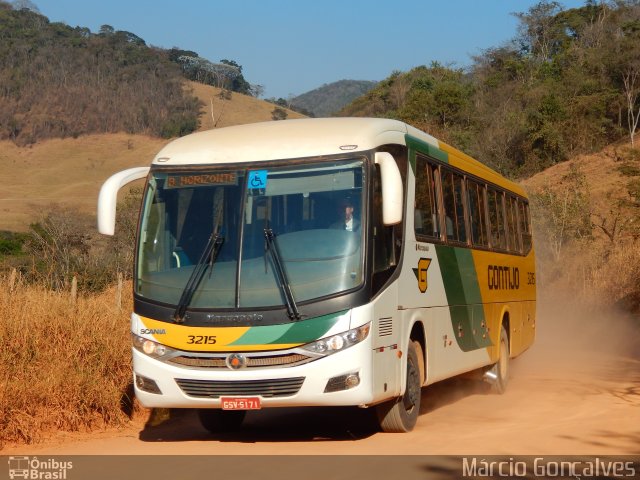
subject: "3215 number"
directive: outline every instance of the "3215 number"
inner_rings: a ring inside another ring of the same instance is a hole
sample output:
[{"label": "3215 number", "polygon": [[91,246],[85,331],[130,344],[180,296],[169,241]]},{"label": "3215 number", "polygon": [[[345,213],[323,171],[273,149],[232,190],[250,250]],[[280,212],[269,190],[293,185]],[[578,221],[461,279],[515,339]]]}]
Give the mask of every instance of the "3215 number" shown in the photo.
[{"label": "3215 number", "polygon": [[193,335],[189,335],[188,337],[187,344],[195,344],[199,345],[206,344],[216,344],[216,336],[209,336]]}]

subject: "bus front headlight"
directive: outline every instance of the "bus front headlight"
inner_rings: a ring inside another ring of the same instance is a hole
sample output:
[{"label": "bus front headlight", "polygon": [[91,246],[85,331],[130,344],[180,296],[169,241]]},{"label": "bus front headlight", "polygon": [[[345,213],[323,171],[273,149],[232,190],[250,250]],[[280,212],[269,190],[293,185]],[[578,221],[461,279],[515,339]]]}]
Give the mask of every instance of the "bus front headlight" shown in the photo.
[{"label": "bus front headlight", "polygon": [[132,333],[132,341],[133,347],[147,355],[154,358],[161,358],[169,353],[173,353],[174,350],[161,344],[156,342],[149,339],[144,338]]},{"label": "bus front headlight", "polygon": [[320,354],[327,355],[344,350],[366,339],[370,330],[370,323],[364,325],[339,334],[324,338],[300,347],[309,351]]}]

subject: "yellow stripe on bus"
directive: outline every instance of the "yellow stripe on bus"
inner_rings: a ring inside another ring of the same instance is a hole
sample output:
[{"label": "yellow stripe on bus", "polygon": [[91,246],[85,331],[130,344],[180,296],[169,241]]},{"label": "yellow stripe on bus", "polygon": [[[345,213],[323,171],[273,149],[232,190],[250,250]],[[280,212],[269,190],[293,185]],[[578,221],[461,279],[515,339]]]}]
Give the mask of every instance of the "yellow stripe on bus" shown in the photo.
[{"label": "yellow stripe on bus", "polygon": [[140,318],[144,328],[151,331],[150,335],[158,342],[172,348],[189,351],[208,352],[258,351],[280,350],[297,347],[301,343],[285,343],[253,344],[231,345],[246,334],[251,327],[197,327],[174,324],[159,321],[144,317]]},{"label": "yellow stripe on bus", "polygon": [[447,153],[449,164],[459,169],[486,180],[526,198],[526,193],[522,187],[515,183],[510,181],[480,162],[447,144],[443,142],[439,141],[439,148]]}]

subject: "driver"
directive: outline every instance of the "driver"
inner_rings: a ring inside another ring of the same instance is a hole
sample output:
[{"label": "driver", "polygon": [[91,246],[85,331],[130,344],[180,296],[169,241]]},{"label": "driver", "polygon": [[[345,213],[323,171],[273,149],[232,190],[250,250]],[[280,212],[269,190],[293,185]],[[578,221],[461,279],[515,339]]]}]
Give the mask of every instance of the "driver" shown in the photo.
[{"label": "driver", "polygon": [[344,198],[340,204],[340,219],[332,224],[330,228],[335,229],[339,229],[349,231],[358,231],[360,227],[360,221],[354,217],[354,206],[353,201],[349,198]]}]

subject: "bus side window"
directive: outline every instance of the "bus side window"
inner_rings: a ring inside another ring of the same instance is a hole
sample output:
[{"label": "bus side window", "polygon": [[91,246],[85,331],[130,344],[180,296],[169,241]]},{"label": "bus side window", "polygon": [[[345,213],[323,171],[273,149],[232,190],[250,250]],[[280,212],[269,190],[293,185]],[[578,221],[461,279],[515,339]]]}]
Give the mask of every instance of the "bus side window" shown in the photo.
[{"label": "bus side window", "polygon": [[518,202],[518,210],[520,226],[520,232],[522,244],[523,252],[526,256],[532,247],[532,239],[530,221],[529,205],[526,201],[519,199]]},{"label": "bus side window", "polygon": [[464,177],[455,173],[453,176],[454,180],[454,189],[455,211],[455,219],[458,241],[466,243],[467,241],[467,229],[465,220],[464,191]]},{"label": "bus side window", "polygon": [[471,235],[471,239],[474,246],[488,247],[488,240],[486,228],[486,216],[484,194],[484,186],[472,180],[467,180],[468,207],[470,219]]},{"label": "bus side window", "polygon": [[520,240],[519,242],[520,237],[517,230],[518,226],[517,224],[516,201],[514,197],[507,195],[506,200],[506,207],[507,221],[509,241],[509,249],[514,253],[518,253],[521,251]]},{"label": "bus side window", "polygon": [[414,225],[416,234],[436,238],[440,237],[438,217],[438,199],[434,176],[438,167],[428,162],[426,158],[420,156],[416,156],[416,173],[415,196]]},{"label": "bus side window", "polygon": [[441,169],[442,182],[443,204],[445,216],[445,231],[447,240],[466,243],[467,239],[463,203],[463,184],[463,177],[444,168]]},{"label": "bus side window", "polygon": [[376,171],[374,193],[374,210],[373,214],[374,224],[374,272],[380,272],[388,269],[391,265],[395,264],[393,252],[393,230],[392,226],[385,226],[382,220],[382,196],[380,176],[380,170],[378,165],[376,165]]},{"label": "bus side window", "polygon": [[503,193],[492,188],[488,188],[489,206],[489,217],[491,232],[491,247],[503,250],[506,250],[507,246],[507,241],[506,237],[504,216],[503,197]]},{"label": "bus side window", "polygon": [[396,252],[394,245],[395,232],[397,228],[402,228],[402,223],[398,226],[394,226],[384,225],[382,218],[382,201],[381,178],[380,169],[379,165],[375,165],[374,191],[373,202],[373,267],[372,290],[374,295],[383,287],[394,271],[397,263]]}]

